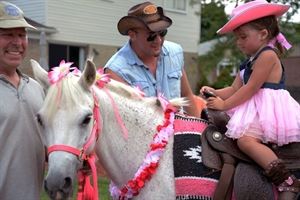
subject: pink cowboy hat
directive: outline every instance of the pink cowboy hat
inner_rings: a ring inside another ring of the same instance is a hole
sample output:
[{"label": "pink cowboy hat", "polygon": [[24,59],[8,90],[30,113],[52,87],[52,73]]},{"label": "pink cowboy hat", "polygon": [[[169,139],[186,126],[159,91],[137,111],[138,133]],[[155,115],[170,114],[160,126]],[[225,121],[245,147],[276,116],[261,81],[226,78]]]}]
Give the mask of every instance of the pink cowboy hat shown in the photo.
[{"label": "pink cowboy hat", "polygon": [[274,15],[278,17],[283,15],[288,10],[290,6],[281,4],[269,3],[267,1],[263,0],[256,0],[241,5],[233,9],[233,10],[230,16],[230,20],[221,28],[216,32],[219,34],[223,34],[231,32],[235,29],[244,24],[251,21],[267,16]]}]

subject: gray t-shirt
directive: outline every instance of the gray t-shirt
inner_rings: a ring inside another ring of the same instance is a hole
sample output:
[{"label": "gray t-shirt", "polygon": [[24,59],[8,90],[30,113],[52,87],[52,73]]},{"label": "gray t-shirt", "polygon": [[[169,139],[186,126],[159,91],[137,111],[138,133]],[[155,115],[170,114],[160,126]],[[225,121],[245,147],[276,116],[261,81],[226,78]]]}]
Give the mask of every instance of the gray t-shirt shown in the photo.
[{"label": "gray t-shirt", "polygon": [[0,200],[36,200],[40,199],[40,194],[42,190],[44,170],[45,153],[38,125],[35,117],[43,102],[44,94],[42,87],[34,80],[26,76],[19,73],[21,75],[19,87],[16,88],[6,80],[4,76],[0,74]]}]

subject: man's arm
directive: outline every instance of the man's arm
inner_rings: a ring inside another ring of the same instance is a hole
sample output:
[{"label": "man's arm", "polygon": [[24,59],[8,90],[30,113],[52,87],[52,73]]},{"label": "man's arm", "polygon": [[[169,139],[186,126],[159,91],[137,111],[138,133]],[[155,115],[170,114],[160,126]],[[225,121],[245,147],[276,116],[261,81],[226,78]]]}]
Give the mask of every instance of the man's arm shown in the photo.
[{"label": "man's arm", "polygon": [[182,73],[183,71],[182,75],[183,74],[181,78],[181,96],[187,98],[187,99],[189,102],[189,106],[184,107],[184,109],[187,113],[189,115],[197,117],[200,117],[200,113],[198,113],[198,112],[195,99],[194,100],[194,95],[189,84],[185,70],[183,68]]}]

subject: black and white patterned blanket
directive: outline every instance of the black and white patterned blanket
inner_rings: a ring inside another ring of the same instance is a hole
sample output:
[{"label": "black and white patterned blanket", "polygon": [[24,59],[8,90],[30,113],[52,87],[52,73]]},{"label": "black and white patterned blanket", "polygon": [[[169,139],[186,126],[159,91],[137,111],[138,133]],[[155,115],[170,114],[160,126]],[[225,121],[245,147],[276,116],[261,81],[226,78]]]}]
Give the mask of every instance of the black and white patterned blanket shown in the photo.
[{"label": "black and white patterned blanket", "polygon": [[202,161],[201,150],[201,135],[207,126],[207,121],[197,118],[189,117],[177,114],[175,118],[174,128],[175,130],[174,139],[173,154],[174,170],[176,190],[176,200],[212,200],[213,195],[220,175],[220,171],[214,171],[210,169],[203,165]]}]

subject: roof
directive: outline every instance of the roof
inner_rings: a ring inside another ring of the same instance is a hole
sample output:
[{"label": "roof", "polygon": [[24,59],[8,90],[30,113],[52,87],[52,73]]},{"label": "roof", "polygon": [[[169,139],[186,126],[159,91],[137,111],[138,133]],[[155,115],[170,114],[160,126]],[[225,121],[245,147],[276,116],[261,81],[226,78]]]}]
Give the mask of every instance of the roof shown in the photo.
[{"label": "roof", "polygon": [[44,25],[33,20],[29,18],[25,17],[26,21],[33,26],[37,28],[37,30],[32,30],[35,31],[39,31],[37,32],[44,31],[47,33],[53,33],[57,32],[56,28]]}]

